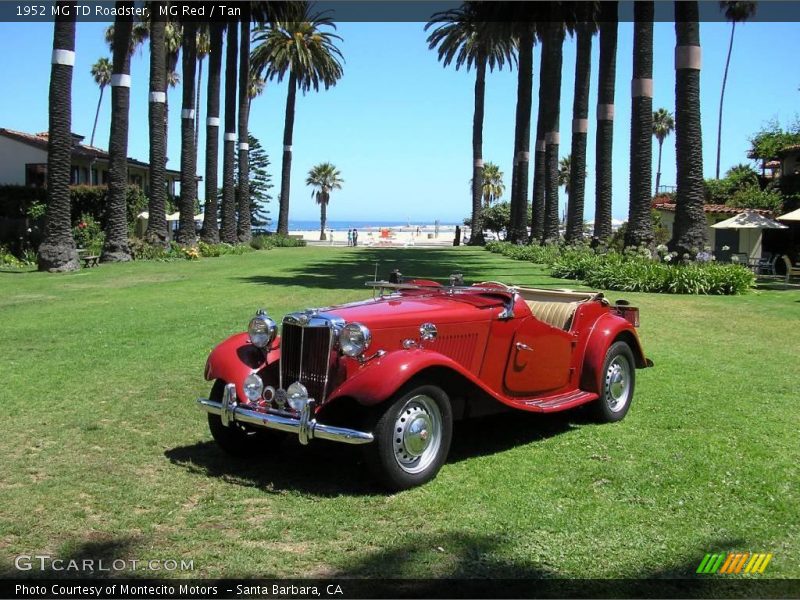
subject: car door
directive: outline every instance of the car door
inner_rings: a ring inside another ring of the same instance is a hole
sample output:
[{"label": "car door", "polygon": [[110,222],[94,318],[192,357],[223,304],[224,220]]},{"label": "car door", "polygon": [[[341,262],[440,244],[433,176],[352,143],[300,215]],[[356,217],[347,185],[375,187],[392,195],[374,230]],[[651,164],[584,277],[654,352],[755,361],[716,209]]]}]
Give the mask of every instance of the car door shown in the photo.
[{"label": "car door", "polygon": [[574,335],[537,320],[533,317],[527,317],[516,332],[510,347],[505,374],[505,386],[512,395],[539,395],[562,388],[569,382],[571,361],[574,345]]}]

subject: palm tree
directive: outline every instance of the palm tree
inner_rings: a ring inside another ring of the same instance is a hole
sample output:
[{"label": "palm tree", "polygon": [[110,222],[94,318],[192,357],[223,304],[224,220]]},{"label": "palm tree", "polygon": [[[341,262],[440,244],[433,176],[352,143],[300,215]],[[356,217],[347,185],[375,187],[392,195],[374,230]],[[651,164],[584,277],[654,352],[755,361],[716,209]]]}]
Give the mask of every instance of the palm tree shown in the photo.
[{"label": "palm tree", "polygon": [[164,247],[168,246],[168,231],[166,219],[166,131],[165,127],[167,82],[166,77],[166,22],[154,18],[151,24],[150,47],[150,87],[148,120],[150,144],[149,151],[149,162],[150,188],[148,208],[148,221],[146,239],[152,244]]},{"label": "palm tree", "polygon": [[[42,271],[59,272],[76,270],[80,266],[71,229],[70,176],[72,145],[71,124],[72,86],[75,40],[75,11],[69,10],[58,14],[55,18],[49,94],[49,112],[46,221],[43,240],[38,249],[38,269]],[[58,2],[57,7],[62,8],[71,6],[72,2]]]},{"label": "palm tree", "polygon": [[604,242],[612,235],[612,170],[613,134],[618,16],[617,1],[602,2],[599,44],[599,60],[598,83],[597,126],[595,152],[596,168],[595,191],[595,221],[593,235],[596,240]]},{"label": "palm tree", "polygon": [[470,245],[484,245],[481,197],[483,193],[482,179],[485,168],[482,158],[482,140],[484,116],[486,67],[501,69],[507,60],[510,66],[515,60],[514,44],[510,38],[499,35],[498,27],[487,18],[486,3],[467,1],[460,8],[435,14],[430,22],[426,24],[425,30],[435,27],[428,38],[429,49],[438,48],[438,57],[446,68],[455,59],[456,71],[465,65],[467,70],[473,67],[477,70],[474,92],[472,183],[472,215],[471,219],[473,234],[470,239]]},{"label": "palm tree", "polygon": [[652,244],[654,236],[651,214],[653,113],[652,109],[653,39],[653,28],[654,6],[651,0],[637,0],[634,4],[634,29],[631,132],[630,153],[630,197],[628,223],[625,235],[625,246],[648,246]]},{"label": "palm tree", "polygon": [[[547,88],[546,104],[544,108],[546,117],[544,130],[545,150],[544,189],[545,200],[544,223],[544,241],[558,240],[559,232],[558,161],[560,137],[559,131],[563,45],[565,34],[565,25],[563,21],[551,20],[545,27],[545,36],[549,49],[547,62],[551,64],[543,83]],[[543,56],[545,51],[543,42]]]},{"label": "palm tree", "polygon": [[97,62],[92,65],[90,72],[95,82],[100,87],[100,93],[90,141],[90,146],[94,146],[94,141],[98,119],[103,97],[105,87],[110,84],[112,68],[111,61],[105,57],[101,57]]},{"label": "palm tree", "polygon": [[195,112],[194,108],[196,68],[197,24],[191,21],[186,21],[183,26],[183,45],[182,66],[183,80],[182,93],[181,146],[181,174],[179,208],[180,213],[179,224],[176,240],[179,244],[186,246],[193,246],[196,239],[194,217],[194,209],[197,195],[196,160],[196,149],[194,143],[194,132]]},{"label": "palm tree", "polygon": [[306,185],[312,187],[312,196],[320,207],[321,214],[320,219],[320,240],[325,242],[326,238],[325,232],[327,221],[327,208],[330,198],[330,194],[333,190],[341,188],[344,182],[338,169],[331,162],[325,162],[314,166],[309,171],[306,181]]},{"label": "palm tree", "polygon": [[568,190],[568,206],[565,238],[568,243],[583,239],[583,214],[584,214],[588,120],[589,90],[591,68],[592,38],[596,30],[595,20],[598,7],[592,3],[586,2],[579,5],[579,14],[580,22],[576,25],[577,39],[573,109],[571,155],[574,159],[571,163],[570,182]]},{"label": "palm tree", "polygon": [[655,189],[655,196],[659,193],[661,174],[662,146],[665,140],[673,131],[675,127],[674,118],[671,112],[664,108],[660,108],[653,113],[653,126],[652,133],[658,141],[658,154],[657,169]]},{"label": "palm tree", "polygon": [[731,32],[721,89],[719,111],[715,178],[720,179],[720,165],[721,145],[723,106],[725,92],[734,38],[735,30],[737,22],[744,22],[753,16],[756,11],[756,1],[719,1],[720,9],[724,9],[726,18],[731,22]]},{"label": "palm tree", "polygon": [[498,165],[491,162],[485,162],[483,169],[482,197],[485,209],[493,203],[499,200],[502,196],[505,190],[505,186],[503,182],[503,174]]},{"label": "palm tree", "polygon": [[168,140],[169,136],[168,127],[169,103],[169,90],[177,87],[180,83],[180,76],[177,69],[177,65],[183,41],[183,33],[182,26],[177,22],[167,21],[165,28],[166,64],[166,74],[167,84],[165,100],[164,126],[165,130],[165,148],[168,148]]},{"label": "palm tree", "polygon": [[209,40],[209,70],[207,90],[207,109],[205,151],[205,195],[204,220],[201,237],[204,242],[213,244],[219,242],[218,213],[217,197],[218,193],[218,160],[219,138],[220,86],[223,42],[224,23],[215,22],[211,25]]},{"label": "palm tree", "polygon": [[533,72],[533,52],[535,27],[532,21],[524,21],[518,24],[518,58],[519,62],[515,127],[515,146],[512,176],[510,208],[511,216],[507,239],[513,243],[519,243],[528,239],[527,228],[527,216],[528,208],[527,191],[529,176],[530,127],[531,119]]},{"label": "palm tree", "polygon": [[248,93],[249,103],[251,104],[253,99],[261,95],[265,88],[265,83],[264,79],[259,76],[251,71],[248,89]]},{"label": "palm tree", "polygon": [[203,68],[203,62],[210,52],[210,44],[209,25],[200,23],[198,26],[197,33],[197,63],[196,96],[195,101],[196,113],[194,137],[195,148],[198,148],[200,120],[200,110],[201,92]]},{"label": "palm tree", "polygon": [[570,196],[573,182],[571,177],[572,167],[572,155],[566,155],[560,159],[558,170],[558,183],[559,187],[564,187],[566,195]]},{"label": "palm tree", "polygon": [[702,135],[700,105],[700,44],[698,18],[698,2],[694,0],[675,1],[676,59],[676,132],[677,186],[676,211],[672,238],[669,243],[670,249],[681,254],[694,252],[704,247],[707,238],[704,208],[704,187],[702,153]]},{"label": "palm tree", "polygon": [[133,8],[133,2],[129,0],[115,2],[118,15],[115,19],[113,43],[112,106],[109,145],[109,180],[106,211],[105,238],[100,260],[106,262],[122,262],[131,260],[127,236],[128,232],[126,202],[128,173],[127,172],[127,157],[130,93],[130,71],[132,22],[130,16],[123,16]]},{"label": "palm tree", "polygon": [[248,243],[251,239],[251,211],[249,181],[249,145],[248,126],[250,99],[249,94],[250,72],[250,43],[251,39],[250,24],[250,3],[245,3],[242,8],[239,58],[238,91],[238,138],[239,142],[238,167],[238,209],[237,238],[239,242]]},{"label": "palm tree", "polygon": [[220,238],[222,242],[233,244],[237,242],[236,231],[235,153],[236,139],[237,79],[238,45],[238,22],[232,21],[227,24],[225,86],[225,101],[223,156],[223,184]]},{"label": "palm tree", "polygon": [[326,13],[312,13],[309,5],[304,3],[300,14],[291,20],[276,20],[270,27],[258,27],[253,40],[258,44],[252,52],[252,67],[255,72],[265,74],[265,78],[276,78],[280,82],[288,72],[289,78],[285,117],[279,217],[277,231],[281,234],[288,233],[292,147],[296,94],[298,88],[305,93],[312,89],[318,91],[321,84],[327,89],[335,84],[342,75],[342,54],[335,44],[340,37],[322,28],[335,28],[333,21]]}]

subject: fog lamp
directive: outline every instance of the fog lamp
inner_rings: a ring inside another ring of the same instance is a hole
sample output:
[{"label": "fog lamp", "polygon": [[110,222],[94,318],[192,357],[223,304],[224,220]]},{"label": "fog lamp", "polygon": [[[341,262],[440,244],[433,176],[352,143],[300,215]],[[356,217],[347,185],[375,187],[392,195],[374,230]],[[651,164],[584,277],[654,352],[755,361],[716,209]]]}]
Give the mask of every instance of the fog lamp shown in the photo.
[{"label": "fog lamp", "polygon": [[246,397],[249,402],[254,402],[260,398],[263,390],[263,383],[261,377],[256,373],[252,373],[246,377],[243,384],[244,392]]},{"label": "fog lamp", "polygon": [[305,386],[299,382],[295,382],[288,387],[287,392],[289,406],[294,410],[298,412],[302,411],[308,401],[309,397],[308,392]]}]

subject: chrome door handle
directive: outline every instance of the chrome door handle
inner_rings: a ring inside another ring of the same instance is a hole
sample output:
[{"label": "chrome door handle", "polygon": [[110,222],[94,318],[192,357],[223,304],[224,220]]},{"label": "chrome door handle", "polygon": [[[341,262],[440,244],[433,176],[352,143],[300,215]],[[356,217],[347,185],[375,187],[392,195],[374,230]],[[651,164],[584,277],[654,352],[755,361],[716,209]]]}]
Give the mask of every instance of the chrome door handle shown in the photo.
[{"label": "chrome door handle", "polygon": [[519,342],[518,341],[515,345],[517,349],[518,350],[522,351],[523,350],[529,351],[533,351],[532,347],[526,344]]}]

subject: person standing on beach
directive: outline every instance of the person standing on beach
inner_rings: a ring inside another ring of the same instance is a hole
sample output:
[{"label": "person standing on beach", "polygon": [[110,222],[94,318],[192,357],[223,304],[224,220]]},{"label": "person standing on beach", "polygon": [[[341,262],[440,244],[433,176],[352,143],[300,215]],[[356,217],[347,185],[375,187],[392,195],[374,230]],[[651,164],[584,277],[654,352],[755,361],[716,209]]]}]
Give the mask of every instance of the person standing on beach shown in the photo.
[{"label": "person standing on beach", "polygon": [[348,247],[353,245],[353,233],[352,229],[348,229],[347,236],[347,245]]},{"label": "person standing on beach", "polygon": [[354,228],[352,232],[352,245],[357,247],[358,233],[357,229]]}]

